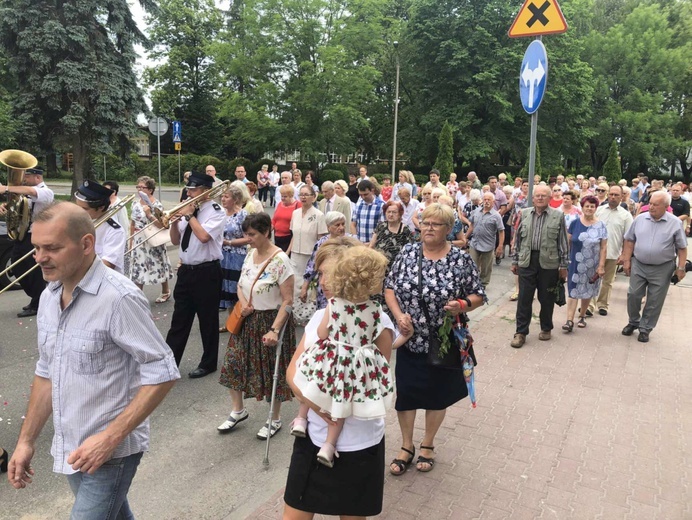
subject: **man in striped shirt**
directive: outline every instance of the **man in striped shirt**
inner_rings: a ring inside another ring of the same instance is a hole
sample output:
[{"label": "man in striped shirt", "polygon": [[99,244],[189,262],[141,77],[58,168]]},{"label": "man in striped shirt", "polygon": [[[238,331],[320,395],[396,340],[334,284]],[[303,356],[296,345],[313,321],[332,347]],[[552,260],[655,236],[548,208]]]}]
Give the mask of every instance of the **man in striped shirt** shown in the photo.
[{"label": "man in striped shirt", "polygon": [[89,215],[74,203],[60,202],[47,208],[34,218],[32,241],[36,249],[35,257],[48,284],[41,298],[37,318],[39,355],[26,416],[15,451],[9,465],[8,478],[13,487],[20,489],[31,483],[34,472],[30,465],[35,451],[35,442],[49,417],[53,414],[54,434],[51,452],[54,458],[53,471],[66,475],[75,497],[71,518],[133,518],[126,496],[143,453],[149,446],[149,416],[163,399],[180,375],[171,351],[154,325],[146,297],[130,280],[105,266],[95,252],[95,230]]}]

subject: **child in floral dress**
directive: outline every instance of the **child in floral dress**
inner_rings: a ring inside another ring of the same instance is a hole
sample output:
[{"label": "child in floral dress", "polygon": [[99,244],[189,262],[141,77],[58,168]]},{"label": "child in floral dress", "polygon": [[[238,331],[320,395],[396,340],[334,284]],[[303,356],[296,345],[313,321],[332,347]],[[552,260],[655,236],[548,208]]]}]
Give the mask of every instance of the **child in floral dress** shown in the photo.
[{"label": "child in floral dress", "polygon": [[[337,443],[345,418],[351,416],[364,420],[384,417],[394,397],[393,374],[387,361],[379,348],[392,341],[391,333],[387,332],[381,320],[383,311],[380,303],[369,300],[370,296],[380,294],[388,261],[383,254],[365,247],[354,247],[344,252],[338,261],[334,262],[328,277],[328,287],[332,295],[318,329],[319,341],[308,347],[298,361],[294,382],[305,399],[331,416],[336,424],[329,424],[327,438],[317,456],[318,461],[328,467],[333,466]],[[305,437],[309,404],[304,402],[292,426],[291,432],[294,436]],[[395,348],[409,339],[400,336],[392,347]]]}]

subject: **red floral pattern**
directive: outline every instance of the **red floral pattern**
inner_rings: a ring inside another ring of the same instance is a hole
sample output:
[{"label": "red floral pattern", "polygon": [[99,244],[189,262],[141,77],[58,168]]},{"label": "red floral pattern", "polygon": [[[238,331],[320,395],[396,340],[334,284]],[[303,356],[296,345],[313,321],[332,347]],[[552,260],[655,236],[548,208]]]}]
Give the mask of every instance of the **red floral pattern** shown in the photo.
[{"label": "red floral pattern", "polygon": [[342,299],[334,298],[329,301],[329,337],[308,347],[299,362],[298,371],[295,381],[305,397],[330,413],[335,418],[354,416],[364,418],[383,417],[391,404],[394,394],[394,386],[389,365],[384,357],[374,344],[375,339],[383,332],[381,304],[373,301],[355,304]]}]

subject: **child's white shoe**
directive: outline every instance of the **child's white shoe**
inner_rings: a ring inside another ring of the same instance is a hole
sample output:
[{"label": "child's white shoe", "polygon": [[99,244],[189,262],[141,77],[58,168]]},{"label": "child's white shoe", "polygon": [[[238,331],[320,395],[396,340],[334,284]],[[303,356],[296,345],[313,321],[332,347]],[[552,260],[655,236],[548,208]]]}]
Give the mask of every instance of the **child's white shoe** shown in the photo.
[{"label": "child's white shoe", "polygon": [[336,450],[335,446],[330,443],[325,442],[318,453],[317,458],[318,462],[330,468],[334,467],[334,457],[339,457],[339,454]]},{"label": "child's white shoe", "polygon": [[292,422],[290,426],[290,434],[296,437],[305,438],[307,429],[307,419],[300,417],[296,417]]}]

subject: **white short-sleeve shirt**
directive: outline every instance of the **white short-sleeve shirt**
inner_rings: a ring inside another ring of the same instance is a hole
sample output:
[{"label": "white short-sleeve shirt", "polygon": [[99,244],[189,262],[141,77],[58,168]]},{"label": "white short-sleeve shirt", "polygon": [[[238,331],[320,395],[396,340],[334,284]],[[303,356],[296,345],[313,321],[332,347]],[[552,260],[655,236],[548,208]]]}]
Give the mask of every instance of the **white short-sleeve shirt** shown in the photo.
[{"label": "white short-sleeve shirt", "polygon": [[113,219],[111,219],[101,224],[96,230],[95,253],[102,259],[114,265],[117,272],[122,274],[124,269],[124,258],[126,239],[126,233],[124,228]]}]

